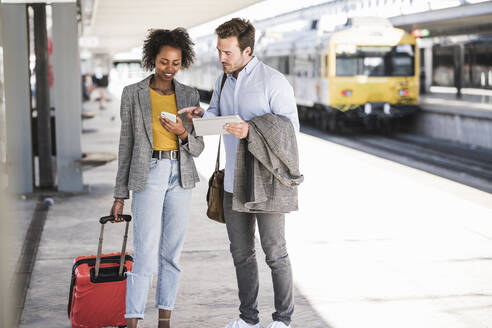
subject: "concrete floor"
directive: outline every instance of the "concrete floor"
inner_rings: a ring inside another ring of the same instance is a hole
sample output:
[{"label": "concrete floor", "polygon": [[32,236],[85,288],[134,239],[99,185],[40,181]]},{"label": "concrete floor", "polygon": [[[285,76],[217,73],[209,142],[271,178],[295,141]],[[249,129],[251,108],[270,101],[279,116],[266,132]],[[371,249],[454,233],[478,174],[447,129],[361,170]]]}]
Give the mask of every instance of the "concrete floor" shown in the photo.
[{"label": "concrete floor", "polygon": [[300,147],[304,153],[302,164],[306,179],[300,190],[301,211],[291,215],[288,231],[291,258],[294,264],[297,286],[327,323],[336,328],[379,327],[467,327],[492,327],[492,195],[417,170],[328,143],[316,138],[304,135],[300,139]]}]

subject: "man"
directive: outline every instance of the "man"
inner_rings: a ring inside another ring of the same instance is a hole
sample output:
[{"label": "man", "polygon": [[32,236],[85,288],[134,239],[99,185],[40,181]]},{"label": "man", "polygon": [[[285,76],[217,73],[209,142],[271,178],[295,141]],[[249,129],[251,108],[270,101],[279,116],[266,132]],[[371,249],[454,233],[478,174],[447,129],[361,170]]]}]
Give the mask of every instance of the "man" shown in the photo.
[{"label": "man", "polygon": [[259,286],[257,264],[255,254],[255,225],[258,221],[261,244],[266,256],[266,261],[272,272],[276,310],[273,314],[273,321],[266,328],[289,328],[294,308],[292,271],[285,243],[284,213],[246,213],[232,210],[235,163],[239,140],[247,138],[250,127],[246,121],[265,114],[283,115],[289,119],[297,133],[299,126],[296,103],[292,87],[281,73],[266,65],[253,56],[255,29],[250,22],[239,18],[235,18],[221,25],[216,29],[218,54],[224,72],[227,76],[221,92],[223,73],[217,79],[209,107],[206,112],[200,107],[183,108],[180,113],[186,112],[189,120],[193,117],[208,117],[238,114],[245,122],[227,124],[225,128],[230,134],[224,136],[224,144],[226,150],[224,212],[232,256],[236,270],[240,304],[240,317],[224,328],[259,328],[257,298]]}]

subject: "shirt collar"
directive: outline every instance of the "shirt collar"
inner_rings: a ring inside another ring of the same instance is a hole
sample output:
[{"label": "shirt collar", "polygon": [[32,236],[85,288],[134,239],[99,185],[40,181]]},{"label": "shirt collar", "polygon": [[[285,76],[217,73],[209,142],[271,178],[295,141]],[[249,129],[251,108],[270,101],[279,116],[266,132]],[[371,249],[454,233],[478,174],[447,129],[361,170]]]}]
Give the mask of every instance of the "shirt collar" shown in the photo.
[{"label": "shirt collar", "polygon": [[253,71],[255,67],[258,63],[259,61],[255,55],[244,68],[248,75]]},{"label": "shirt collar", "polygon": [[[254,56],[243,69],[248,75],[253,71],[255,67],[259,62],[259,61],[256,56]],[[232,73],[228,73],[227,75],[228,77],[232,77]]]}]

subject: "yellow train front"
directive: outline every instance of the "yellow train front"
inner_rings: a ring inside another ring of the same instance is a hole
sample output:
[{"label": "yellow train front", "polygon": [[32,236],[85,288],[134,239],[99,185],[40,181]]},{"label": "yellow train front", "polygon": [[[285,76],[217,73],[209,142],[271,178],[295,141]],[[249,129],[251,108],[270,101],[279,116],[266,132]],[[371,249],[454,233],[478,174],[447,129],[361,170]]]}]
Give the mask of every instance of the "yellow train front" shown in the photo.
[{"label": "yellow train front", "polygon": [[[289,71],[285,72],[295,90],[301,120],[313,122],[321,128],[334,131],[343,129],[349,125],[364,125],[370,129],[389,128],[396,118],[407,117],[418,109],[419,81],[419,62],[417,45],[414,37],[402,30],[393,27],[386,18],[356,17],[349,20],[346,25],[334,32],[322,34],[303,35],[295,40],[289,57],[293,59]],[[274,44],[269,44],[269,49],[265,52],[267,61],[280,52]],[[281,70],[283,66],[273,65]]]},{"label": "yellow train front", "polygon": [[419,62],[416,39],[402,30],[391,27],[367,26],[365,28],[359,27],[354,27],[333,34],[328,44],[326,69],[328,84],[327,105],[348,116],[361,117],[367,127],[376,127],[393,118],[406,116],[413,113],[417,109],[419,90]]}]

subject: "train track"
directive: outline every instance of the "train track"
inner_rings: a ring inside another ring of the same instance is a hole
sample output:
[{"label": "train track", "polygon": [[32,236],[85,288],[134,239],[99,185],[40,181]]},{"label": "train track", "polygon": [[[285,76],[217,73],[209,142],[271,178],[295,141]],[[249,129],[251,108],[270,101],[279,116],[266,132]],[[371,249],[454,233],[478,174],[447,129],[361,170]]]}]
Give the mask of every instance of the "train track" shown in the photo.
[{"label": "train track", "polygon": [[399,133],[394,133],[388,136],[377,134],[350,132],[344,135],[333,134],[321,131],[308,123],[301,123],[301,132],[341,145],[361,151],[411,167],[476,188],[492,194],[492,150],[464,145],[448,141],[414,135]]},{"label": "train track", "polygon": [[355,149],[387,159],[418,169],[482,190],[492,194],[492,151],[485,149],[468,146],[421,136],[397,133],[389,136],[357,133],[342,135],[328,134],[310,126],[302,125],[301,132],[327,140],[331,142]]}]

